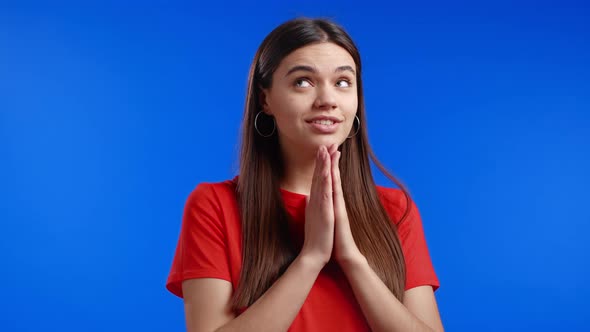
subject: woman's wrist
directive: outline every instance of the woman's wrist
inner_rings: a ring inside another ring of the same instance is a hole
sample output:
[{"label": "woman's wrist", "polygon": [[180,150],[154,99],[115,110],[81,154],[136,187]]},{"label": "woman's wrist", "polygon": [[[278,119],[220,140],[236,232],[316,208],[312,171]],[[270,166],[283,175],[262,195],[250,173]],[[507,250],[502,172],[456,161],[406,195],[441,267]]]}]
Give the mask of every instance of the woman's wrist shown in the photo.
[{"label": "woman's wrist", "polygon": [[316,272],[319,273],[327,263],[322,257],[302,251],[296,258],[294,263],[296,262],[301,265],[306,269],[308,269],[312,272]]},{"label": "woman's wrist", "polygon": [[354,255],[350,255],[339,257],[337,261],[341,269],[346,273],[357,269],[362,268],[368,265],[368,262],[365,256],[359,252]]}]

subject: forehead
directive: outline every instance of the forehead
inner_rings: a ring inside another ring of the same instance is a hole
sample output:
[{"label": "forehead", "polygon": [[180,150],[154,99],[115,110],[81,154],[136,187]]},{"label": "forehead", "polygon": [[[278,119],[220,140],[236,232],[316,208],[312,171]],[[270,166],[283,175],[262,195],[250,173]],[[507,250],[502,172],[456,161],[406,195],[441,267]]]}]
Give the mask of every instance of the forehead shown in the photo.
[{"label": "forehead", "polygon": [[328,70],[346,65],[350,66],[356,70],[356,66],[354,60],[347,50],[331,42],[324,42],[315,44],[307,45],[294,51],[282,60],[277,71],[287,71],[292,65],[310,65],[320,71],[324,70]]}]

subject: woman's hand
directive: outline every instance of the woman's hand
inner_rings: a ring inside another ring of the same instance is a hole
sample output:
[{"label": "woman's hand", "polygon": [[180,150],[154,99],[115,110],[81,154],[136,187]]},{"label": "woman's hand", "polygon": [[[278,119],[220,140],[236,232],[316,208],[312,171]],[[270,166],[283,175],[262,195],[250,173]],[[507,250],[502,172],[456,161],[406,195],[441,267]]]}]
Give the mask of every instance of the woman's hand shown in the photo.
[{"label": "woman's hand", "polygon": [[334,144],[329,149],[331,164],[331,180],[333,192],[332,200],[333,200],[335,224],[334,245],[334,256],[339,265],[344,269],[357,263],[361,262],[365,259],[355,243],[351,230],[344,199],[339,167],[339,163],[341,152],[337,150],[338,146]]},{"label": "woman's hand", "polygon": [[322,146],[317,150],[315,167],[310,194],[307,199],[305,215],[304,243],[301,252],[301,256],[310,258],[315,263],[322,267],[329,261],[332,254],[334,239],[334,209],[332,193],[331,157],[326,147]]}]

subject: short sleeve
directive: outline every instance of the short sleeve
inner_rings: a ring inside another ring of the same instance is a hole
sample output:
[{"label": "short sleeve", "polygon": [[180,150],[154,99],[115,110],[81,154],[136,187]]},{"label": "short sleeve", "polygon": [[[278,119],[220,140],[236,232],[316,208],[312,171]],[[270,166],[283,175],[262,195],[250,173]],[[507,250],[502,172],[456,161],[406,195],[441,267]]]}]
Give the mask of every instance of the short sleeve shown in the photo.
[{"label": "short sleeve", "polygon": [[440,285],[431,260],[424,232],[421,217],[417,206],[412,200],[411,205],[411,210],[407,218],[402,223],[398,225],[398,234],[399,234],[406,264],[406,290],[419,286],[427,285],[431,285],[434,292],[438,289]]},{"label": "short sleeve", "polygon": [[382,187],[377,187],[384,206],[390,217],[396,225],[401,244],[406,266],[406,280],[405,291],[418,286],[429,285],[436,291],[440,285],[431,260],[424,232],[420,213],[417,206],[413,200],[411,200],[410,211],[406,219],[400,222],[401,217],[406,212],[407,201],[406,197],[400,189],[394,189]]},{"label": "short sleeve", "polygon": [[228,259],[227,236],[224,227],[221,205],[211,184],[200,184],[189,196],[185,204],[180,233],[171,269],[166,284],[166,288],[175,295],[182,297],[182,281],[194,278],[216,278],[231,281]]}]

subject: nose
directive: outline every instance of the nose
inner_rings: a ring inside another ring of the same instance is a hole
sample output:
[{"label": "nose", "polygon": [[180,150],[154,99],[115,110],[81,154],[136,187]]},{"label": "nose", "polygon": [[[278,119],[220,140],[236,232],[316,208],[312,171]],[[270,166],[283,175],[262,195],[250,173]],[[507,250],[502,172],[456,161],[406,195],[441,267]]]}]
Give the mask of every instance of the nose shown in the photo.
[{"label": "nose", "polygon": [[328,110],[337,108],[337,101],[335,97],[335,91],[333,91],[328,87],[317,87],[317,94],[314,103],[314,108],[325,110]]}]

